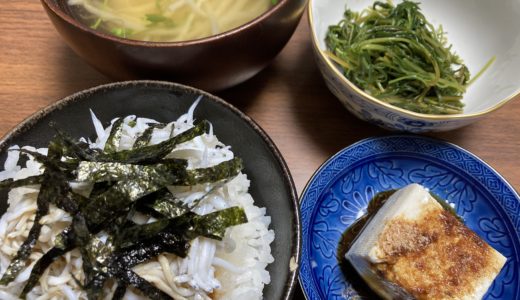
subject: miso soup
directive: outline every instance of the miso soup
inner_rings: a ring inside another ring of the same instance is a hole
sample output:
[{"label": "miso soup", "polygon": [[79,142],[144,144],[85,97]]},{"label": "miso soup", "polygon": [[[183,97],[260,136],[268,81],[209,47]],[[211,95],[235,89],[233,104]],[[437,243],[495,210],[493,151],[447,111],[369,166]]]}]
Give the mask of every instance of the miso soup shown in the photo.
[{"label": "miso soup", "polygon": [[68,0],[68,4],[75,18],[94,29],[120,37],[137,40],[163,42],[183,41],[202,38],[218,34],[237,27],[250,21],[261,15],[278,2],[278,0]]}]

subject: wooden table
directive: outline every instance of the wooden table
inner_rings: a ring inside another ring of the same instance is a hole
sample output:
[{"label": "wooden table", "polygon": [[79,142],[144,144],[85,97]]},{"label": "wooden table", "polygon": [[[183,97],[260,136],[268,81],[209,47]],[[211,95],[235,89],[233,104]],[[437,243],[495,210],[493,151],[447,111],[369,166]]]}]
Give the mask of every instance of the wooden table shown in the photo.
[{"label": "wooden table", "polygon": [[[256,120],[268,133],[282,152],[291,170],[298,192],[302,191],[312,174],[327,158],[343,148],[363,138],[392,134],[359,120],[345,110],[341,104],[327,89],[314,62],[306,17],[304,17],[296,32],[286,47],[271,65],[254,78],[236,87],[218,94]],[[4,134],[22,120],[44,107],[72,93],[111,81],[87,65],[66,46],[52,26],[38,0],[2,0],[0,4],[0,135]],[[476,154],[497,170],[516,188],[520,188],[520,101],[514,101],[479,123],[455,131],[428,135],[452,142]],[[294,299],[302,299],[301,291],[297,291]]]}]

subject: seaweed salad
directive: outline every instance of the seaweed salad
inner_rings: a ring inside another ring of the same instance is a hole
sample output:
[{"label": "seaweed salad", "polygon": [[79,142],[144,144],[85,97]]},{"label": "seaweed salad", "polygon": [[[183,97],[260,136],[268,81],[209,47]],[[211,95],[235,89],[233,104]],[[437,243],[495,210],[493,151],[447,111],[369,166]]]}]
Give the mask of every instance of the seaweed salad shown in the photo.
[{"label": "seaweed salad", "polygon": [[[196,208],[208,195],[222,187],[241,173],[243,166],[240,158],[234,157],[208,167],[193,167],[188,160],[169,156],[182,143],[190,142],[212,131],[211,124],[205,120],[193,122],[193,126],[176,134],[172,134],[160,142],[152,142],[154,129],[167,130],[167,124],[154,123],[138,134],[131,148],[122,150],[119,146],[123,141],[123,126],[130,128],[136,125],[118,118],[113,121],[103,149],[92,147],[86,139],[75,140],[53,124],[56,134],[48,144],[47,153],[26,148],[17,149],[19,155],[35,161],[42,166],[42,173],[16,180],[7,179],[0,182],[0,188],[5,189],[39,185],[36,203],[36,212],[27,237],[19,247],[0,280],[0,285],[7,285],[17,278],[28,265],[44,226],[51,204],[69,214],[70,222],[53,239],[53,246],[37,259],[18,294],[20,298],[25,298],[39,282],[41,277],[56,260],[71,251],[79,249],[82,262],[82,280],[73,276],[75,281],[84,291],[88,299],[101,299],[107,297],[104,287],[108,281],[115,282],[111,299],[122,299],[129,286],[151,299],[170,299],[174,298],[138,274],[133,268],[164,253],[183,258],[188,255],[193,240],[200,237],[216,240],[223,240],[227,228],[249,222],[243,207],[231,206],[201,214],[196,213]],[[202,193],[195,194],[188,202],[182,201],[170,190],[171,185],[188,191],[195,186],[205,186]],[[136,219],[149,220],[137,223]]]},{"label": "seaweed salad", "polygon": [[436,28],[422,14],[418,3],[406,0],[397,5],[390,2],[375,2],[372,6],[358,13],[347,9],[342,20],[336,25],[330,26],[326,36],[327,56],[342,68],[347,79],[369,94],[389,104],[411,111],[428,114],[455,114],[462,113],[464,105],[461,100],[467,88],[494,61],[493,57],[476,76],[470,80],[470,73],[463,61],[451,48],[447,41],[442,25]]}]

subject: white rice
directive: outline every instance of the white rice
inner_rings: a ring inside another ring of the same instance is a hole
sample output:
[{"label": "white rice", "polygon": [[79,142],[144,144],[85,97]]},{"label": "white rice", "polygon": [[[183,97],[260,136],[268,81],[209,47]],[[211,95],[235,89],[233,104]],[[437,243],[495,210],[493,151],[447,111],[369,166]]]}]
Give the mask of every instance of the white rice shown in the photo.
[{"label": "white rice", "polygon": [[[202,237],[193,240],[187,257],[183,259],[172,254],[163,254],[154,259],[134,267],[134,271],[175,299],[261,299],[264,285],[270,283],[270,276],[265,267],[274,261],[269,244],[274,240],[274,232],[268,228],[271,221],[264,208],[257,207],[248,191],[250,182],[245,174],[240,174],[220,188],[215,189],[193,210],[199,214],[205,214],[233,206],[241,206],[245,211],[249,222],[228,229],[222,242]],[[0,274],[4,273],[11,260],[27,236],[34,219],[39,185],[11,189],[8,196],[9,207],[0,220]],[[31,299],[86,299],[86,295],[73,279],[84,280],[80,251],[75,249],[54,262],[41,277],[39,283],[26,298]],[[72,219],[67,213],[51,205],[49,214],[40,220],[44,227],[30,257],[30,263],[9,286],[0,286],[0,300],[16,299],[28,278],[34,264],[42,255],[54,246],[54,237],[70,224]],[[168,157],[188,159],[188,168],[209,167],[234,158],[230,147],[220,143],[210,128],[210,132],[178,146]],[[18,165],[19,151],[10,151],[4,165],[5,170],[0,172],[0,180],[11,178],[18,179],[43,173],[43,168],[39,163],[29,158],[25,166]],[[198,102],[195,102],[188,112],[162,129],[155,129],[150,144],[156,144],[193,127],[193,112]],[[127,115],[124,119],[124,129],[118,151],[131,148],[138,134],[143,132],[154,120]],[[186,203],[193,201],[211,189],[210,184],[191,187],[170,187],[171,192]],[[92,118],[97,136],[96,141],[89,141],[91,148],[103,148],[111,128],[104,128],[92,111]],[[128,288],[124,299],[145,299],[140,293],[132,288]],[[112,282],[105,287],[106,298],[110,299],[116,285]],[[154,221],[140,214],[134,221],[144,223]],[[74,190],[85,189],[85,184],[70,183]],[[25,146],[24,148],[46,154],[47,149],[36,149]],[[20,147],[13,145],[12,150]]]}]

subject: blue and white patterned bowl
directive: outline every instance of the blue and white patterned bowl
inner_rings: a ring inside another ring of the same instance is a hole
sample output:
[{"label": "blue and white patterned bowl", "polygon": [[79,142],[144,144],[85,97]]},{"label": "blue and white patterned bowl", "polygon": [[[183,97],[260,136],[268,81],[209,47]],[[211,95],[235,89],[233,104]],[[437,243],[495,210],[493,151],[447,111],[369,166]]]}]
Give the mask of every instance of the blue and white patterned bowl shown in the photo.
[{"label": "blue and white patterned bowl", "polygon": [[465,224],[508,259],[505,266],[486,295],[484,299],[520,299],[520,198],[513,188],[493,169],[477,157],[465,150],[452,144],[428,138],[413,136],[391,136],[366,139],[344,149],[332,157],[319,168],[306,187],[300,199],[303,244],[301,266],[299,278],[307,300],[330,299],[371,299],[370,292],[354,271],[345,275],[341,270],[336,257],[337,246],[343,232],[365,211],[368,201],[378,192],[402,187],[410,183],[419,183],[427,187],[434,193],[454,204],[456,211],[464,220]]},{"label": "blue and white patterned bowl", "polygon": [[[308,16],[315,59],[329,89],[349,111],[359,118],[388,129],[418,133],[432,131],[445,131],[455,129],[473,123],[499,108],[520,94],[520,55],[520,42],[519,19],[520,5],[519,0],[501,0],[500,5],[488,0],[449,0],[421,1],[421,8],[426,17],[436,26],[442,25],[453,48],[464,60],[472,74],[476,74],[491,57],[495,56],[496,60],[486,72],[468,88],[463,100],[465,104],[464,113],[453,115],[430,115],[413,112],[393,106],[377,99],[357,87],[344,76],[340,68],[326,57],[323,51],[326,50],[325,37],[329,26],[338,23],[341,19],[346,7],[358,12],[372,5],[374,0],[309,0],[308,9]],[[493,22],[483,22],[483,20],[493,20]]]}]

